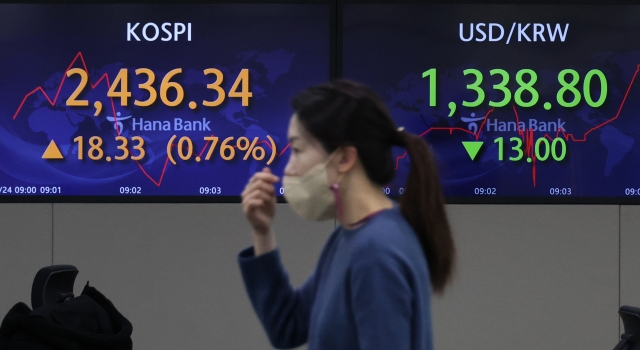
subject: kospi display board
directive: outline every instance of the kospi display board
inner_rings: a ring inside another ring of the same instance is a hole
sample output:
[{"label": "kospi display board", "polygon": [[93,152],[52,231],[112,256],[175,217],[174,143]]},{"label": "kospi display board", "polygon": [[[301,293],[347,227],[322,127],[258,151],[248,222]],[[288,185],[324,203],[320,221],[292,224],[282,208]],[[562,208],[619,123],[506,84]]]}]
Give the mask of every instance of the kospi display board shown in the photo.
[{"label": "kospi display board", "polygon": [[290,102],[294,95],[308,86],[330,80],[330,4],[182,4],[178,5],[84,4],[0,4],[0,170],[0,201],[19,201],[29,197],[44,201],[120,201],[145,199],[151,201],[214,201],[238,197],[251,174],[267,165],[276,173],[282,172],[288,155],[286,134],[291,113]]}]

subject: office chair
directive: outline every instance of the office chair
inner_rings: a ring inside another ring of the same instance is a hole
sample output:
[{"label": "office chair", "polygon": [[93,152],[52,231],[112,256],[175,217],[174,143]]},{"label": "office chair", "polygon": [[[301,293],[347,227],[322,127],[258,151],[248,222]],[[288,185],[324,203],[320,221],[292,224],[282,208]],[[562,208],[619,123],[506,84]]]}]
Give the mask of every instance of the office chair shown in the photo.
[{"label": "office chair", "polygon": [[73,288],[76,277],[79,272],[77,268],[71,265],[55,265],[42,268],[39,270],[34,279],[32,286],[31,301],[32,309],[36,309],[42,307],[47,307],[57,303],[61,303],[74,299]]},{"label": "office chair", "polygon": [[624,332],[621,336],[621,340],[613,350],[640,350],[640,308],[628,306],[622,306],[618,312],[622,320],[624,327]]},{"label": "office chair", "polygon": [[65,349],[88,350],[132,350],[132,325],[115,307],[111,301],[87,282],[81,294],[75,298],[72,290],[79,269],[71,265],[56,265],[42,268],[37,273],[32,285],[31,298],[32,309],[20,302],[14,305],[0,324],[0,350],[48,350]]}]

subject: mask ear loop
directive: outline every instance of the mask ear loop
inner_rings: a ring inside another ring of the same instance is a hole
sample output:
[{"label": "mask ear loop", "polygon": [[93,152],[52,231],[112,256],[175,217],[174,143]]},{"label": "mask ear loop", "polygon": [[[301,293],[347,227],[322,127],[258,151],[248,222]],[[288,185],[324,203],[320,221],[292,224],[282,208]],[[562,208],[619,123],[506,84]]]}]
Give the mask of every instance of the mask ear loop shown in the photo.
[{"label": "mask ear loop", "polygon": [[330,187],[335,199],[337,215],[340,222],[344,222],[343,206],[338,189],[339,191],[339,186],[337,182],[330,186]]}]

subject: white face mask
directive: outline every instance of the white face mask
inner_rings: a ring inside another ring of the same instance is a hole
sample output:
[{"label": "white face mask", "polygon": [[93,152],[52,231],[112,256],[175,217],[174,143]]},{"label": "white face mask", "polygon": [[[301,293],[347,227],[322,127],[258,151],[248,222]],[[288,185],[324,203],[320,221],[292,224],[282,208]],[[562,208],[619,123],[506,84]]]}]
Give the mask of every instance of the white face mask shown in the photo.
[{"label": "white face mask", "polygon": [[308,220],[317,221],[332,219],[336,217],[336,196],[337,184],[329,185],[327,175],[327,166],[332,157],[326,161],[316,165],[301,176],[283,176],[283,184],[285,191],[284,195],[291,208],[300,216]]}]

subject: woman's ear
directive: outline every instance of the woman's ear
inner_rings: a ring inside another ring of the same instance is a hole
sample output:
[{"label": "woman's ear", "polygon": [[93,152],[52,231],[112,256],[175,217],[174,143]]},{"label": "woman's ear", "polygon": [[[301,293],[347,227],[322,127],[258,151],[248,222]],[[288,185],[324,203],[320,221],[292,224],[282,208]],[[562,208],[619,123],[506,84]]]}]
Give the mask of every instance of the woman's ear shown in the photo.
[{"label": "woman's ear", "polygon": [[357,149],[352,146],[346,146],[341,148],[338,152],[337,156],[338,160],[337,165],[339,173],[343,173],[347,172],[352,169],[355,165],[357,161],[358,155]]}]

